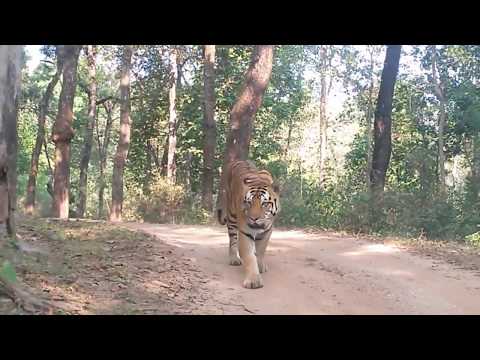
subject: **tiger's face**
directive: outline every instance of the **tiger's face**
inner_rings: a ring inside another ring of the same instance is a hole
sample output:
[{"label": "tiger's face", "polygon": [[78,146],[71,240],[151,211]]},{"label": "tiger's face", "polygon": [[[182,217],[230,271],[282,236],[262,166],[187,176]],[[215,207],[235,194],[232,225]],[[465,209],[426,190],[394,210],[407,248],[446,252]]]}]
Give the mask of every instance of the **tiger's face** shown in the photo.
[{"label": "tiger's face", "polygon": [[279,210],[279,199],[273,188],[269,187],[259,187],[261,188],[250,189],[245,192],[242,209],[248,226],[253,229],[265,229],[272,223]]}]

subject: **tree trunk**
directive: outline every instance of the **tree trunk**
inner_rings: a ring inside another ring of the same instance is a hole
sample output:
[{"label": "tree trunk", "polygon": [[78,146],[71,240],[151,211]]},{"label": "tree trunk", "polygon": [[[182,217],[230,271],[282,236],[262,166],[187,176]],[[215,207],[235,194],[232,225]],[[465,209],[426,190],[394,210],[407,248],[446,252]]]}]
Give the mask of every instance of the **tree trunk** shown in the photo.
[{"label": "tree trunk", "polygon": [[107,162],[108,148],[110,141],[111,128],[113,123],[113,118],[112,114],[115,105],[112,101],[108,101],[103,104],[107,115],[107,119],[104,131],[103,138],[103,143],[101,142],[99,134],[98,121],[95,122],[95,126],[97,134],[97,142],[99,157],[99,171],[100,175],[99,180],[98,207],[97,218],[101,219],[103,214],[104,196],[104,191],[106,186],[105,175],[106,164]]},{"label": "tree trunk", "polygon": [[44,139],[43,144],[45,156],[47,161],[48,171],[48,181],[46,185],[46,189],[52,200],[53,201],[54,194],[53,189],[53,176],[54,172],[52,168],[49,153],[48,155],[47,142],[45,138]]},{"label": "tree trunk", "polygon": [[17,119],[18,97],[20,93],[21,67],[21,60],[22,46],[12,45],[0,45],[0,246],[5,229],[8,236],[15,238],[16,236],[15,214],[16,210],[16,196],[17,174],[16,168],[17,152]]},{"label": "tree trunk", "polygon": [[444,138],[444,129],[446,125],[446,103],[447,101],[443,89],[443,85],[439,79],[438,74],[436,61],[437,57],[436,47],[432,45],[432,75],[434,87],[434,92],[436,96],[440,103],[440,111],[438,123],[438,168],[439,192],[442,197],[446,197],[445,168]]},{"label": "tree trunk", "polygon": [[328,127],[326,110],[327,96],[326,67],[327,58],[326,49],[324,46],[321,46],[320,53],[321,68],[320,81],[320,93],[319,116],[320,139],[319,148],[319,183],[322,187],[325,180],[325,165],[327,154],[327,131]]},{"label": "tree trunk", "polygon": [[[22,50],[22,46],[16,45],[0,45],[0,250],[3,243],[5,229],[8,237],[16,238],[15,216],[16,206],[16,196],[17,174],[16,168],[17,154],[17,127],[18,97],[20,93]],[[9,297],[19,306],[28,311],[40,309],[44,311],[49,310],[45,303],[38,300],[21,288],[18,283],[13,283],[0,273],[0,296],[5,295]]]},{"label": "tree trunk", "polygon": [[171,183],[175,183],[176,171],[175,159],[176,145],[176,133],[177,135],[176,126],[177,121],[176,106],[175,102],[176,100],[176,89],[178,72],[177,71],[177,51],[174,47],[170,52],[170,78],[169,101],[169,125],[168,148],[167,171],[167,178]]},{"label": "tree trunk", "polygon": [[120,93],[120,135],[117,150],[115,157],[112,180],[112,203],[110,215],[110,221],[122,221],[123,197],[123,177],[125,164],[127,159],[130,140],[131,123],[130,114],[130,71],[133,49],[130,44],[124,47],[121,72]]},{"label": "tree trunk", "polygon": [[372,194],[376,200],[377,207],[383,198],[386,174],[391,156],[391,117],[394,88],[398,71],[401,48],[400,45],[387,46],[386,56],[384,64],[375,114],[374,125],[374,145],[372,161],[372,170],[370,174],[371,188]]},{"label": "tree trunk", "polygon": [[476,203],[480,206],[480,133],[477,132],[473,138],[473,152],[472,171],[471,169],[472,177],[473,192],[474,194]]},{"label": "tree trunk", "polygon": [[227,165],[236,160],[246,160],[248,156],[253,123],[253,119],[262,102],[264,94],[268,85],[272,71],[274,46],[270,45],[256,45],[252,54],[251,62],[245,76],[245,81],[230,114],[229,131],[226,141],[222,173],[220,184],[220,191],[217,200],[217,208],[223,208],[224,196],[224,184]]},{"label": "tree trunk", "polygon": [[91,153],[93,138],[93,132],[96,119],[96,93],[97,89],[96,78],[96,45],[88,45],[87,50],[88,71],[89,79],[89,86],[88,97],[89,101],[88,108],[88,120],[85,131],[85,140],[82,152],[80,164],[79,195],[79,201],[77,209],[77,216],[81,219],[84,215],[86,206],[87,194],[88,169]]},{"label": "tree trunk", "polygon": [[[169,146],[169,142],[168,135],[164,143],[163,148],[162,156],[160,164],[160,172],[161,176],[167,176],[168,160]],[[177,134],[180,124],[179,120],[178,122],[177,120],[175,128],[175,131]],[[176,163],[176,159],[177,157],[175,152],[174,159],[174,163]]]},{"label": "tree trunk", "polygon": [[36,187],[36,182],[38,171],[38,166],[40,154],[45,141],[45,124],[50,102],[54,89],[60,78],[62,71],[62,60],[61,56],[58,56],[59,51],[57,49],[57,67],[56,72],[47,86],[46,90],[41,100],[40,105],[38,119],[38,127],[35,145],[32,153],[30,171],[27,187],[25,206],[25,213],[28,215],[32,215],[35,207]]},{"label": "tree trunk", "polygon": [[292,119],[289,120],[289,121],[287,137],[286,144],[283,154],[283,160],[286,161],[289,152],[292,134],[293,126],[294,123]]},{"label": "tree trunk", "polygon": [[233,107],[230,116],[230,130],[227,138],[224,163],[229,163],[238,159],[247,159],[248,155],[254,117],[263,100],[263,96],[268,85],[271,73],[273,62],[273,53],[274,47],[270,45],[256,45],[252,55],[251,63],[245,77],[245,81],[236,102]]},{"label": "tree trunk", "polygon": [[160,169],[160,173],[162,176],[166,176],[167,175],[168,155],[168,146],[169,144],[168,135],[167,138],[163,146],[162,158],[161,160]]},{"label": "tree trunk", "polygon": [[373,137],[372,124],[373,102],[373,92],[375,79],[374,76],[374,50],[370,48],[370,85],[369,89],[367,109],[366,118],[366,127],[367,149],[367,153],[366,178],[366,186],[369,190],[371,186],[370,179],[370,175],[372,168],[372,145]]},{"label": "tree trunk", "polygon": [[58,55],[62,57],[63,64],[62,79],[62,88],[59,101],[58,112],[53,129],[52,139],[55,144],[55,159],[54,182],[54,197],[52,207],[53,216],[63,219],[68,219],[69,215],[69,192],[70,160],[70,143],[74,133],[72,126],[73,120],[73,108],[76,85],[78,56],[79,57],[81,46],[77,45],[64,45]]},{"label": "tree trunk", "polygon": [[213,211],[213,192],[214,162],[216,139],[215,108],[216,103],[215,92],[215,45],[204,45],[204,122],[203,126],[204,130],[204,148],[203,150],[204,160],[202,198],[202,206],[209,211]]}]

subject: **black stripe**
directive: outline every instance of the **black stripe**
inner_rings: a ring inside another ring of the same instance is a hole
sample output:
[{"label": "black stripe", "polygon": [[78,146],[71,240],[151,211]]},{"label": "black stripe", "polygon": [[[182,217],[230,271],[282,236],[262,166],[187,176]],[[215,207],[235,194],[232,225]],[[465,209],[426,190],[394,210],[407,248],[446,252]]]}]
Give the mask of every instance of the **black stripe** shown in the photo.
[{"label": "black stripe", "polygon": [[255,241],[263,240],[263,239],[268,232],[269,231],[272,229],[272,224],[271,226],[261,233],[258,233],[255,238],[250,234],[243,231],[239,229],[240,232],[251,239]]},{"label": "black stripe", "polygon": [[255,238],[255,241],[263,240],[263,239],[265,235],[265,231],[264,233],[258,234],[257,235]]},{"label": "black stripe", "polygon": [[266,229],[261,233],[256,236],[255,240],[262,240],[268,232],[272,227],[272,224],[270,227]]},{"label": "black stripe", "polygon": [[254,240],[253,236],[250,234],[246,233],[241,230],[239,230],[242,234],[248,237],[252,240]]}]

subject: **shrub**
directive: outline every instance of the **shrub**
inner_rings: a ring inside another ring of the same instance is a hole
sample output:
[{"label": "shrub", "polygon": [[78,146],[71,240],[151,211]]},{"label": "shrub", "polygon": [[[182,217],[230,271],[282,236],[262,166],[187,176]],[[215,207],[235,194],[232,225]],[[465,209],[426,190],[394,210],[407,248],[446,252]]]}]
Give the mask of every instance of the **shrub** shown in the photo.
[{"label": "shrub", "polygon": [[471,234],[465,237],[465,240],[468,245],[476,247],[480,247],[480,231],[477,232],[472,234]]},{"label": "shrub", "polygon": [[165,178],[158,174],[154,174],[150,183],[145,189],[132,188],[128,190],[128,194],[124,197],[126,198],[124,215],[126,219],[133,220],[143,220],[148,222],[167,223],[175,223],[177,220],[177,215],[185,199],[186,193],[182,185],[173,185]]}]

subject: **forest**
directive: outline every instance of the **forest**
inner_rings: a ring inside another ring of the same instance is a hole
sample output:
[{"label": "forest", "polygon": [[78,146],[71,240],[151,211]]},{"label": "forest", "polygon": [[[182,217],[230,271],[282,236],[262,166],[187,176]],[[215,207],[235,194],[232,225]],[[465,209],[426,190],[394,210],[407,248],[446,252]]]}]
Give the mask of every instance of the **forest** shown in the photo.
[{"label": "forest", "polygon": [[[281,209],[275,226],[286,229],[306,229],[453,242],[479,248],[480,242],[480,46],[470,45],[156,45],[46,45],[38,46],[0,46],[0,239],[15,238],[17,225],[44,219],[88,219],[92,221],[198,225],[215,225],[223,165],[235,158],[251,159],[260,169],[267,169],[280,184]],[[16,271],[0,255],[0,274],[4,279]]]}]

